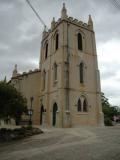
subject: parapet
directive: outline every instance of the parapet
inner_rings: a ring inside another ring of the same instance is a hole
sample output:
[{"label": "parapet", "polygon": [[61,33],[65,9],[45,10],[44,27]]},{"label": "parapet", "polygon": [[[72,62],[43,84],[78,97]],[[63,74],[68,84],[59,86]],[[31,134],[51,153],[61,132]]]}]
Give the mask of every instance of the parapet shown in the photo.
[{"label": "parapet", "polygon": [[24,72],[20,74],[21,73],[17,74],[14,78],[13,76],[12,79],[16,79],[22,77],[27,76],[31,74],[38,73],[36,72],[41,72],[41,70],[39,69],[35,69],[33,70],[29,70],[28,72]]},{"label": "parapet", "polygon": [[78,19],[71,17],[67,17],[66,19],[62,19],[60,18],[56,21],[55,21],[54,25],[55,26],[51,25],[51,29],[50,29],[47,31],[43,31],[43,38],[42,36],[43,41],[46,37],[48,37],[51,32],[53,32],[53,31],[62,21],[66,21],[70,23],[72,23],[83,28],[87,29],[91,31],[93,31],[93,27],[89,26],[91,25],[87,23],[84,23],[84,22],[80,20],[80,22]]}]

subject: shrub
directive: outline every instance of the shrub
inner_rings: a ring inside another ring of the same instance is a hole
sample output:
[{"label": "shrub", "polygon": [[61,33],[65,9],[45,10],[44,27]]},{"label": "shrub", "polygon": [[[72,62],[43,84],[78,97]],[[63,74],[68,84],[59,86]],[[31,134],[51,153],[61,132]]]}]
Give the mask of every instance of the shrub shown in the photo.
[{"label": "shrub", "polygon": [[112,121],[110,118],[105,116],[104,120],[105,126],[113,126]]},{"label": "shrub", "polygon": [[29,125],[25,128],[28,130],[32,130],[33,129],[32,125]]}]

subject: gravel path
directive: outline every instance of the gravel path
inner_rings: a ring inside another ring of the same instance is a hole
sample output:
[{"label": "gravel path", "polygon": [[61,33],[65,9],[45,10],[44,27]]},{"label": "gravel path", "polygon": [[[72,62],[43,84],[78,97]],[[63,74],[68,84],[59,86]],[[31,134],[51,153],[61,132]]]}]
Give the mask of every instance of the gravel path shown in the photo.
[{"label": "gravel path", "polygon": [[0,160],[120,160],[120,126],[115,126],[117,127],[105,127],[101,128],[93,127],[81,127],[77,128],[61,129],[54,129],[56,128],[48,129],[44,129],[44,134],[37,135],[26,139],[10,143],[8,143],[0,144]]}]

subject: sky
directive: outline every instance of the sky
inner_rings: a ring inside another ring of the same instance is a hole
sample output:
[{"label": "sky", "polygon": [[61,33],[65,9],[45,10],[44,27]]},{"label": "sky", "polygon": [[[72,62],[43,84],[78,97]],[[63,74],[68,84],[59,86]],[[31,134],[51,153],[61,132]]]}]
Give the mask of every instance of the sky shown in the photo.
[{"label": "sky", "polygon": [[[120,105],[120,1],[118,0],[30,0],[30,1],[40,16],[44,21],[47,26],[50,27],[51,21],[54,16],[56,20],[60,17],[60,14],[63,2],[65,1],[68,15],[84,22],[88,22],[88,15],[91,13],[94,24],[94,28],[96,36],[96,40],[98,59],[99,66],[101,77],[101,89],[105,94],[109,101],[112,105]],[[28,5],[25,0],[0,0],[0,80],[4,79],[5,76],[7,76],[7,80],[9,80],[12,74],[15,64],[18,64],[18,72],[28,71],[32,69],[38,68],[39,64],[40,46],[41,39],[42,33],[44,27]]]}]

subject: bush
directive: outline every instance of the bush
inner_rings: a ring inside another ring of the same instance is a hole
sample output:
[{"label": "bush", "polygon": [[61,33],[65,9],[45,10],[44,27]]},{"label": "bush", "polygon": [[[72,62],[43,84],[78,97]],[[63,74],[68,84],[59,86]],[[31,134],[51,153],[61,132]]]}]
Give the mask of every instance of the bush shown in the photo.
[{"label": "bush", "polygon": [[105,126],[113,126],[112,121],[110,118],[105,116],[104,120]]},{"label": "bush", "polygon": [[33,129],[32,125],[29,125],[25,128],[28,130],[32,130]]},{"label": "bush", "polygon": [[34,135],[43,133],[43,131],[42,131],[38,128],[34,128],[30,125],[31,126],[24,127],[13,129],[1,128],[0,131],[0,142],[11,141],[12,140],[16,140],[27,137]]}]

